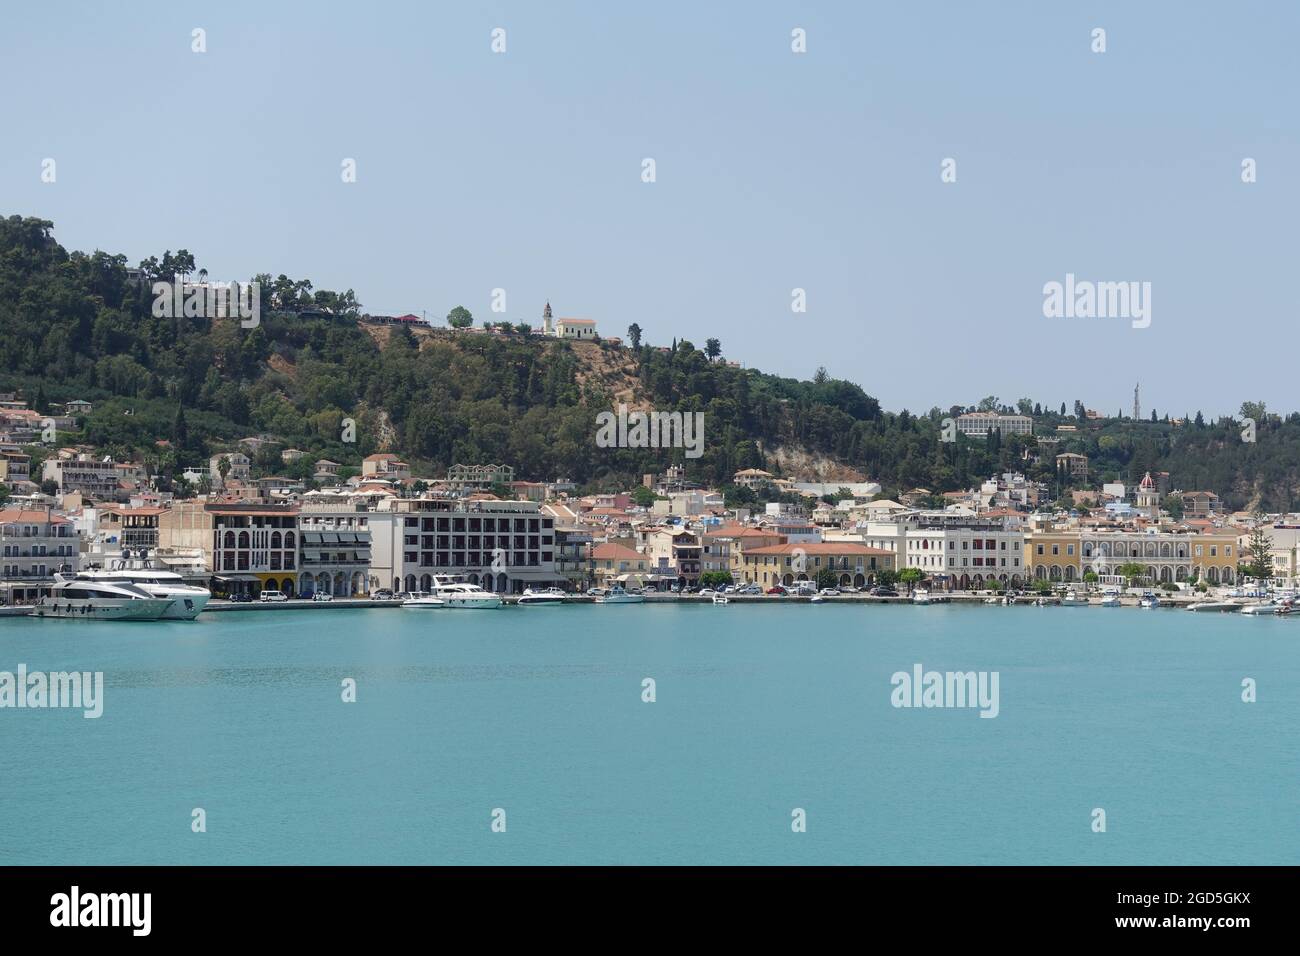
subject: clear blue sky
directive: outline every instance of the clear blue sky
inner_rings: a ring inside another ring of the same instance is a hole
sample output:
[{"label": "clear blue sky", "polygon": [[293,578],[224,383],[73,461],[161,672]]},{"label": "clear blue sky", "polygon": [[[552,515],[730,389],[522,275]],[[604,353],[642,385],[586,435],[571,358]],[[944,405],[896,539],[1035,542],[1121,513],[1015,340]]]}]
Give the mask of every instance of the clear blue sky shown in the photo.
[{"label": "clear blue sky", "polygon": [[[216,279],[285,273],[324,288],[353,288],[368,311],[445,313],[457,303],[488,319],[491,289],[507,289],[510,320],[536,322],[548,297],[557,315],[595,318],[608,335],[639,322],[650,342],[718,337],[730,359],[804,379],[819,366],[862,385],[891,410],[972,403],[987,395],[1128,410],[1134,381],[1142,380],[1144,411],[1231,413],[1248,397],[1280,410],[1297,408],[1297,249],[1300,3],[952,3],[465,3],[42,3],[8,7],[0,41],[0,213],[49,217],[65,247],[123,252],[133,261],[185,246]],[[1042,285],[1070,272],[1083,279],[1152,282],[1152,326],[1135,330],[1123,319],[1044,319]],[[791,314],[791,288],[807,289],[808,314]],[[1240,183],[1242,157],[1258,160],[1258,183]],[[790,53],[791,28],[807,29],[808,53]],[[957,159],[958,183],[940,183],[942,158]],[[490,30],[507,29],[507,53],[490,52]],[[358,183],[340,182],[343,158],[357,159]],[[192,28],[206,29],[208,53],[190,52]],[[657,183],[641,183],[642,157],[657,160]],[[1090,51],[1092,28],[1107,29],[1107,53]],[[40,183],[40,162],[56,159],[57,183]]]}]

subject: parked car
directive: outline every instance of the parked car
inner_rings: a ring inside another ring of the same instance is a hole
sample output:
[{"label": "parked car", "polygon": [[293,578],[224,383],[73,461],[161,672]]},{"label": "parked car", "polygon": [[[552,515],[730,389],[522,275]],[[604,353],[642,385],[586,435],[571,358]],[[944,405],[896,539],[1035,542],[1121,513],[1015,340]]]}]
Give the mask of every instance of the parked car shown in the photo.
[{"label": "parked car", "polygon": [[315,602],[330,602],[333,600],[333,596],[327,592],[317,591],[312,596],[312,600]]},{"label": "parked car", "polygon": [[899,593],[892,588],[881,586],[872,587],[869,592],[870,596],[885,597],[898,597]]},{"label": "parked car", "polygon": [[284,602],[288,600],[287,596],[283,592],[275,590],[263,590],[260,595],[261,602]]},{"label": "parked car", "polygon": [[838,588],[839,592],[843,594],[854,594],[859,593],[859,589],[856,587],[848,585],[843,585]]},{"label": "parked car", "polygon": [[233,603],[253,603],[253,598],[250,592],[239,592],[230,596],[229,600]]},{"label": "parked car", "polygon": [[835,588],[823,588],[818,593],[823,596],[838,596],[841,592]]},{"label": "parked car", "polygon": [[586,596],[597,597],[604,596],[607,592],[605,588],[597,587],[591,587],[586,592]]},{"label": "parked car", "polygon": [[736,593],[743,595],[760,595],[764,593],[762,587],[756,584],[749,584],[740,588]]},{"label": "parked car", "polygon": [[711,588],[706,588],[698,592],[699,596],[711,597],[720,592],[718,592]]},{"label": "parked car", "polygon": [[789,593],[786,588],[779,585],[769,588],[766,592],[767,595],[785,595]]},{"label": "parked car", "polygon": [[371,598],[375,600],[394,600],[394,595],[391,589],[381,588],[372,593]]}]

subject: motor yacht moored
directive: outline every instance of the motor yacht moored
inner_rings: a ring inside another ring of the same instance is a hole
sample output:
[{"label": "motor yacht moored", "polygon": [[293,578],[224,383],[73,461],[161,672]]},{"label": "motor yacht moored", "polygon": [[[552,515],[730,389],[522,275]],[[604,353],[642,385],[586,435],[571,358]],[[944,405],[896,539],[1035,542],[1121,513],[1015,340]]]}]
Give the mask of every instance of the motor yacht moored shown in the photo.
[{"label": "motor yacht moored", "polygon": [[56,581],[48,598],[41,598],[33,607],[31,616],[41,618],[47,617],[92,620],[151,621],[162,619],[174,602],[172,598],[156,597],[135,584],[125,581],[91,580],[78,575],[55,574]]},{"label": "motor yacht moored", "polygon": [[503,602],[500,596],[477,585],[449,575],[436,575],[434,579],[433,596],[442,600],[448,608],[459,609],[493,609],[501,607]]},{"label": "motor yacht moored", "polygon": [[401,603],[401,608],[414,609],[436,609],[446,607],[446,602],[440,598],[426,592],[418,592],[413,594]]},{"label": "motor yacht moored", "polygon": [[561,606],[567,602],[568,596],[561,588],[552,587],[543,589],[527,588],[517,602],[519,606]]},{"label": "motor yacht moored", "polygon": [[156,567],[146,558],[134,563],[124,558],[114,562],[106,569],[88,569],[78,572],[78,577],[87,581],[134,584],[152,597],[170,599],[172,603],[163,615],[164,619],[192,620],[202,612],[211,598],[211,592],[206,588],[185,584],[181,575],[168,569]]}]

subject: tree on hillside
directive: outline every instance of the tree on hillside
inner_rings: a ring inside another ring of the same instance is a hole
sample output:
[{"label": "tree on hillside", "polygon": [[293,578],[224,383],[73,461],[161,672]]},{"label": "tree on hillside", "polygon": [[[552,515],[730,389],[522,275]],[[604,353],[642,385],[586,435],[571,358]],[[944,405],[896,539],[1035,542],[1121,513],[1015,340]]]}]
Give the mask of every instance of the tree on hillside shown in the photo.
[{"label": "tree on hillside", "polygon": [[706,355],[710,361],[714,360],[721,354],[722,350],[720,342],[717,338],[707,338],[704,350]]},{"label": "tree on hillside", "polygon": [[642,330],[638,323],[632,323],[627,330],[627,334],[630,345],[635,350],[639,350],[641,344]]},{"label": "tree on hillside", "polygon": [[468,309],[458,305],[449,312],[446,319],[450,327],[457,329],[467,328],[473,325],[474,318]]}]

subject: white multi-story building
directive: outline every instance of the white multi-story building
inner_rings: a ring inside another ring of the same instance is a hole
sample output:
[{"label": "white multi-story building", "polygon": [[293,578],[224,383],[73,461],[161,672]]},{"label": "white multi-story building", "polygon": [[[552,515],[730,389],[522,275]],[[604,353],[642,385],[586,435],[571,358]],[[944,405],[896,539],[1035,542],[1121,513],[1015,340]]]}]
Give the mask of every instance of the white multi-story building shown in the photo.
[{"label": "white multi-story building", "polygon": [[390,588],[396,591],[431,591],[434,575],[461,575],[471,582],[504,594],[521,593],[527,587],[562,585],[565,577],[556,570],[555,517],[541,512],[539,502],[443,498],[391,499],[380,501],[379,509],[368,514],[372,543],[369,589]]},{"label": "white multi-story building", "polygon": [[300,552],[298,588],[303,595],[321,592],[343,597],[365,594],[370,590],[371,534],[369,523],[370,513],[364,503],[313,502],[305,500],[300,507],[298,518],[298,536]]},{"label": "white multi-story building", "polygon": [[79,565],[78,540],[72,521],[48,509],[36,510],[9,508],[0,511],[0,595],[9,603],[23,603],[39,597],[53,582],[53,574],[61,570],[76,571]]},{"label": "white multi-story building", "polygon": [[1030,435],[1033,429],[1033,418],[1022,415],[1006,415],[993,412],[973,412],[959,415],[955,423],[958,431],[970,437],[985,437],[992,431],[997,431],[1004,436],[1015,434]]},{"label": "white multi-story building", "polygon": [[1010,528],[1003,520],[978,517],[965,510],[948,512],[913,512],[888,520],[869,521],[858,527],[858,534],[869,547],[892,551],[896,556],[896,569],[916,568],[945,586],[953,589],[982,588],[991,578],[1011,587],[1025,583],[1030,575],[1024,565],[1024,532],[1018,527]]}]

